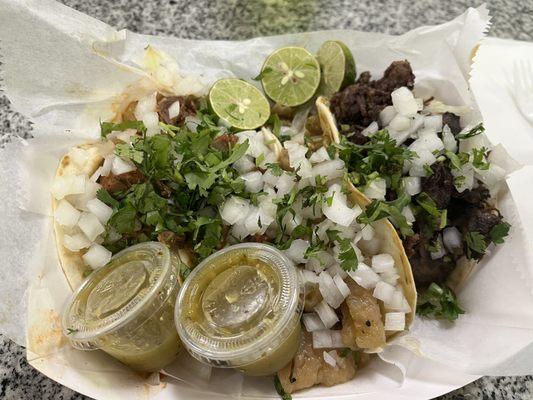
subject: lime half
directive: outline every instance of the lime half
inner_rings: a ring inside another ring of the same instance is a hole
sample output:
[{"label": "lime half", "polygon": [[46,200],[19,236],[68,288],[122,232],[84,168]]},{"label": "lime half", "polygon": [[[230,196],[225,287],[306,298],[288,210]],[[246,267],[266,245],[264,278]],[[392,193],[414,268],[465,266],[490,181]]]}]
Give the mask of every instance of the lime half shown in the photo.
[{"label": "lime half", "polygon": [[315,57],[305,49],[300,47],[286,47],[274,51],[266,60],[262,69],[262,82],[265,93],[275,102],[285,106],[296,106],[304,103],[314,96],[320,82],[320,67]]},{"label": "lime half", "polygon": [[317,58],[321,68],[322,74],[319,91],[321,95],[329,96],[335,93],[349,85],[355,82],[356,72],[355,62],[352,54],[346,45],[339,41],[326,41],[320,48],[317,54]]},{"label": "lime half", "polygon": [[254,86],[242,80],[235,78],[220,79],[214,84],[210,90],[208,97],[209,103],[214,113],[220,118],[233,127],[244,130],[254,129],[265,124],[270,115],[270,106],[268,101],[264,95]]}]

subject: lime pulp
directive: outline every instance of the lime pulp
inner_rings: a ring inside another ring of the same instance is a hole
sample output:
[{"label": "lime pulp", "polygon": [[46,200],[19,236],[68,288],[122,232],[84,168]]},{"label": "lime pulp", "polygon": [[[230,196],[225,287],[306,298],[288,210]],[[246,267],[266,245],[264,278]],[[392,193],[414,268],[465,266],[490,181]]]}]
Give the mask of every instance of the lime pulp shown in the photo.
[{"label": "lime pulp", "polygon": [[313,97],[317,90],[320,83],[320,67],[315,57],[305,49],[300,47],[285,47],[274,51],[266,60],[261,71],[262,79],[262,83],[265,93],[274,101],[282,105],[291,107],[303,104]]},{"label": "lime pulp", "polygon": [[255,129],[265,124],[270,115],[270,106],[268,101],[262,93],[254,86],[242,80],[235,78],[227,78],[216,81],[210,90],[208,97],[210,107],[217,116],[231,126],[241,130]]}]

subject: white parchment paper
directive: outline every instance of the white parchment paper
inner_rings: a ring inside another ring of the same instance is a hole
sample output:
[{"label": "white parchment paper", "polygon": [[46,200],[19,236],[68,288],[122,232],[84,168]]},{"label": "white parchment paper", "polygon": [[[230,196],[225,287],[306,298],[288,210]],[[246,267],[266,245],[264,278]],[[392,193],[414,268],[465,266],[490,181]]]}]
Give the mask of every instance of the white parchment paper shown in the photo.
[{"label": "white parchment paper", "polygon": [[[99,136],[98,122],[111,116],[111,104],[127,85],[146,75],[138,65],[147,44],[163,51],[178,61],[183,74],[196,74],[207,84],[220,77],[235,76],[247,79],[257,75],[264,59],[275,48],[290,45],[305,46],[314,53],[325,39],[338,39],[347,44],[355,55],[359,72],[368,70],[378,77],[393,60],[409,59],[415,73],[417,90],[452,105],[470,105],[476,110],[468,85],[471,53],[484,35],[489,23],[487,8],[470,9],[452,21],[438,26],[420,28],[398,36],[342,30],[294,34],[241,41],[198,41],[141,35],[126,31],[117,31],[103,23],[50,0],[0,0],[0,51],[2,56],[4,89],[15,109],[33,120],[35,140],[14,142],[0,152],[0,215],[3,223],[0,227],[0,291],[0,330],[20,343],[27,343],[30,363],[53,379],[95,398],[118,398],[199,399],[209,397],[271,398],[273,391],[270,379],[251,379],[230,371],[214,371],[210,374],[185,356],[164,371],[170,378],[157,385],[151,385],[101,352],[82,352],[71,349],[60,335],[59,315],[70,290],[60,270],[51,229],[49,188],[59,158],[72,144]],[[417,319],[413,331],[381,355],[388,363],[377,359],[352,381],[332,388],[313,388],[295,397],[355,398],[362,399],[393,398],[429,398],[475,379],[477,374],[524,374],[533,372],[533,358],[523,356],[533,341],[533,309],[531,248],[527,246],[511,192],[504,191],[500,208],[513,225],[510,240],[482,262],[482,267],[460,291],[459,297],[468,313],[453,324]],[[409,352],[405,347],[415,349],[418,355]]]}]

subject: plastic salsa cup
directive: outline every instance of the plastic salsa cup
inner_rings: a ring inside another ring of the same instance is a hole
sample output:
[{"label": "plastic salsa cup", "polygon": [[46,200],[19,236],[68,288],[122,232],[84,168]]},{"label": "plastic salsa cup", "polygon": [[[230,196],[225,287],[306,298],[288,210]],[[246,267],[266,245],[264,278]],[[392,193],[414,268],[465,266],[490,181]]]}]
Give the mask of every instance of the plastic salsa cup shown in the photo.
[{"label": "plastic salsa cup", "polygon": [[83,350],[100,349],[139,372],[152,372],[160,369],[174,360],[182,346],[176,331],[173,318],[174,305],[179,289],[178,277],[180,261],[165,245],[157,242],[146,242],[128,248],[115,255],[108,264],[92,273],[75,292],[68,302],[63,314],[63,327],[64,333],[74,347]]},{"label": "plastic salsa cup", "polygon": [[293,357],[298,349],[301,337],[300,319],[303,305],[303,289],[296,268],[290,260],[273,247],[256,243],[244,243],[228,247],[208,257],[193,270],[185,282],[176,302],[175,315],[176,327],[184,345],[191,354],[200,361],[214,366],[235,368],[249,375],[259,376],[273,374],[285,366]]}]

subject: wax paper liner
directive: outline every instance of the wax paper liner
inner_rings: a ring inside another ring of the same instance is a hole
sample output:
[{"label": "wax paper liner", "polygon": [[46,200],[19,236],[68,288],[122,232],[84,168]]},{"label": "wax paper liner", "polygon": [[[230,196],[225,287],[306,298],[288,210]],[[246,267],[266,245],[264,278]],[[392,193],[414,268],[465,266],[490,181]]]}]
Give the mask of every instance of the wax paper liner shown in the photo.
[{"label": "wax paper liner", "polygon": [[[184,74],[199,74],[207,84],[222,76],[237,76],[248,80],[257,74],[265,57],[274,49],[286,45],[302,45],[314,51],[327,39],[341,39],[356,55],[359,71],[368,70],[378,77],[393,59],[409,59],[417,77],[417,91],[455,105],[468,104],[474,106],[467,84],[470,56],[485,32],[489,20],[486,8],[471,9],[452,21],[435,27],[422,27],[398,37],[353,31],[323,31],[254,39],[242,42],[196,41],[140,35],[125,31],[118,32],[103,23],[49,0],[20,2],[1,0],[0,5],[0,38],[4,55],[5,90],[15,109],[32,120],[35,138],[29,144],[15,143],[2,151],[0,160],[4,173],[0,180],[1,213],[7,223],[0,231],[0,256],[4,261],[0,285],[5,294],[1,306],[0,329],[12,337],[27,341],[29,362],[49,376],[79,391],[97,398],[197,398],[240,395],[247,398],[265,398],[273,395],[271,380],[245,378],[237,372],[216,370],[207,374],[204,367],[182,358],[164,370],[170,378],[144,380],[101,352],[82,352],[71,349],[61,335],[59,317],[69,289],[59,267],[51,230],[49,188],[58,159],[74,143],[98,136],[98,121],[111,116],[113,103],[125,87],[146,74],[138,66],[145,48],[148,44],[176,58]],[[476,376],[455,375],[441,364],[447,364],[470,373],[525,373],[531,371],[531,363],[519,351],[533,341],[532,298],[528,287],[517,276],[529,276],[529,262],[523,243],[519,220],[514,221],[514,205],[508,192],[503,197],[502,210],[515,224],[509,242],[483,261],[483,267],[461,291],[459,297],[469,312],[453,326],[418,319],[412,332],[380,356],[389,363],[377,359],[352,381],[332,388],[313,388],[295,397],[345,397],[370,398],[410,396],[419,389],[422,397],[436,395],[450,388],[449,382],[466,382]],[[27,326],[22,323],[24,293],[29,286]],[[431,382],[424,392],[420,381],[410,386],[415,375]],[[437,361],[419,358],[398,345],[411,348]],[[440,368],[438,376],[423,375],[428,367]],[[24,25],[24,36],[18,33]]]}]

